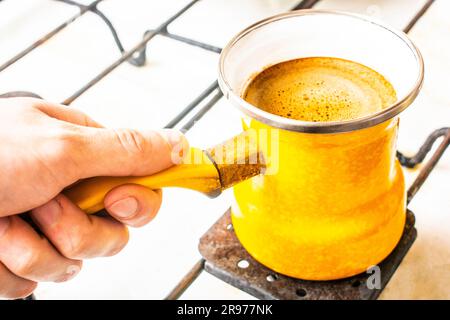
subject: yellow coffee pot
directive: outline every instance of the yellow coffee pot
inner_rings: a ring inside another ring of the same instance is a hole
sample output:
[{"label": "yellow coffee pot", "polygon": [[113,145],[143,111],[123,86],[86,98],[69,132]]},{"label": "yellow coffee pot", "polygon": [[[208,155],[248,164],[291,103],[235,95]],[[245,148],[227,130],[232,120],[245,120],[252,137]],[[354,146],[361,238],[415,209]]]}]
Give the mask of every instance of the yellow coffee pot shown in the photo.
[{"label": "yellow coffee pot", "polygon": [[[233,38],[221,53],[219,72],[219,84],[226,98],[242,111],[246,130],[253,130],[258,138],[258,146],[264,150],[268,165],[266,173],[234,186],[235,201],[232,206],[232,223],[237,237],[246,250],[258,261],[272,270],[292,277],[310,280],[329,280],[347,277],[363,272],[382,261],[396,246],[404,229],[406,205],[404,176],[396,155],[396,146],[399,120],[397,115],[412,103],[419,91],[423,80],[423,60],[418,50],[406,35],[362,16],[332,11],[302,10],[268,18],[249,27]],[[340,122],[308,122],[284,118],[261,110],[243,100],[241,96],[250,79],[268,66],[292,59],[321,56],[341,58],[358,62],[377,71],[386,77],[396,90],[398,98],[396,103],[372,115]]]}]

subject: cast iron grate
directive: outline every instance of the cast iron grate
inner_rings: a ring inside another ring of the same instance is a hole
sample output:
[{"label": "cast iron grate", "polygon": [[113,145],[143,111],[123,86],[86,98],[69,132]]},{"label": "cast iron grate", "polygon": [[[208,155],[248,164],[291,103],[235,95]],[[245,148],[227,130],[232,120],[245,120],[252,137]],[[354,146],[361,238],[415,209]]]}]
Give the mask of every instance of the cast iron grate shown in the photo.
[{"label": "cast iron grate", "polygon": [[379,265],[380,284],[379,288],[370,289],[367,283],[372,273],[363,273],[359,275],[341,280],[331,281],[308,281],[296,279],[275,273],[252,258],[239,242],[233,230],[230,217],[230,209],[200,238],[199,250],[205,260],[204,269],[211,274],[228,283],[260,299],[295,300],[315,300],[319,299],[360,300],[376,299],[387,284],[414,241],[417,233],[414,227],[414,215],[408,210],[404,232],[399,243],[392,253]]}]

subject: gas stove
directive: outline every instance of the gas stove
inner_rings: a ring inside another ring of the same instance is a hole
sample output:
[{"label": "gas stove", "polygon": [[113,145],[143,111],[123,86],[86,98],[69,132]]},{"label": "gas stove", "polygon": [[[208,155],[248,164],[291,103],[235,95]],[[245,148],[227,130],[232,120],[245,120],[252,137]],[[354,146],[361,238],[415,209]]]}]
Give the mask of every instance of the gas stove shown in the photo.
[{"label": "gas stove", "polygon": [[[39,59],[39,52],[62,53],[55,46],[65,37],[80,39],[89,38],[90,34],[74,37],[69,30],[86,18],[89,26],[96,26],[89,32],[94,34],[99,27],[104,29],[99,47],[105,47],[104,42],[109,42],[108,53],[103,56],[94,45],[96,41],[71,43],[69,49],[77,49],[83,61],[88,61],[91,52],[98,67],[85,73],[90,74],[80,85],[68,80],[62,99],[58,94],[50,93],[51,97],[68,106],[79,107],[92,103],[94,95],[108,95],[107,99],[101,100],[96,110],[82,110],[108,122],[108,113],[113,118],[123,118],[112,124],[137,126],[149,126],[144,122],[123,119],[126,110],[131,107],[124,105],[127,94],[136,95],[131,101],[145,104],[146,111],[129,111],[129,118],[140,116],[155,117],[152,127],[177,128],[189,135],[194,130],[193,140],[208,145],[208,140],[199,138],[211,133],[211,141],[218,141],[217,136],[231,137],[228,129],[219,129],[218,123],[228,121],[220,105],[226,103],[214,77],[216,56],[221,52],[220,41],[209,42],[216,32],[230,36],[248,23],[237,24],[233,30],[227,31],[226,21],[214,22],[205,8],[211,0],[175,1],[180,4],[179,9],[163,10],[167,17],[154,26],[140,31],[140,37],[131,44],[130,37],[121,37],[135,31],[127,28],[132,19],[120,19],[119,27],[107,13],[121,1],[98,1],[44,0],[38,2],[46,7],[47,2],[57,3],[57,12],[65,5],[76,11],[72,16],[64,17],[58,16],[58,21],[42,35],[7,57],[0,61],[0,78],[10,76],[19,77],[26,73],[21,65]],[[125,297],[140,298],[162,298],[165,294],[157,289],[170,291],[169,285],[175,286],[166,299],[189,298],[189,289],[196,286],[197,279],[203,270],[254,297],[264,299],[374,299],[378,298],[413,245],[421,226],[415,226],[415,217],[410,208],[403,236],[397,247],[387,259],[380,264],[381,283],[379,288],[369,288],[370,272],[344,280],[320,282],[296,280],[273,272],[257,262],[243,249],[233,232],[227,207],[229,198],[225,197],[220,203],[205,204],[206,199],[196,200],[191,205],[199,204],[203,209],[191,209],[189,215],[199,214],[194,220],[204,220],[197,225],[203,227],[203,231],[190,225],[195,234],[201,234],[199,249],[201,257],[190,270],[187,266],[195,257],[196,246],[189,247],[192,253],[188,259],[181,252],[158,256],[152,253],[152,245],[123,253],[138,263],[143,250],[147,250],[149,264],[155,257],[159,266],[155,270],[168,281],[155,286],[155,293],[145,295],[145,289],[138,294],[131,293]],[[399,1],[391,7],[378,1],[362,1],[353,6],[347,1],[313,0],[275,2],[266,0],[263,5],[254,3],[257,13],[249,21],[256,21],[259,17],[283,11],[313,8],[352,10],[393,20],[391,9],[397,11],[395,18],[401,17],[401,26],[406,33],[412,31],[436,4],[434,0],[409,2]],[[450,142],[450,127],[441,127],[431,132],[417,152],[410,157],[398,151],[397,156],[404,168],[416,169],[411,174],[408,192],[408,203],[413,199],[430,174],[439,162]],[[152,106],[152,96],[136,92],[140,90],[161,91],[161,87],[154,78],[145,78],[152,72],[159,76],[164,73],[165,87],[172,87],[160,97],[160,101],[174,100],[175,104],[167,103],[162,106]],[[11,87],[7,80],[0,80],[0,91],[24,90],[31,91],[47,98],[47,92],[38,92],[42,87],[31,79],[18,87]],[[223,15],[233,17],[232,10],[239,10],[238,21],[244,11],[252,11],[252,5],[223,1],[216,5],[216,10],[231,10]],[[210,30],[205,37],[190,37],[183,28],[189,21],[203,19],[197,24]],[[42,289],[43,298],[57,298],[59,290],[64,290],[64,297],[71,297],[70,292],[78,285],[76,280],[64,289],[56,289],[51,285]],[[68,71],[60,72],[56,69],[77,57],[62,61],[54,60],[55,64],[47,67],[44,79],[54,73],[67,79],[72,77]],[[135,267],[134,272],[151,279],[142,283],[130,283],[129,287],[142,286],[150,288],[157,275],[149,275],[145,268]],[[161,41],[170,41],[165,50],[173,50],[168,55],[168,66],[161,67],[164,51],[158,52]],[[174,242],[167,249],[175,247],[183,237],[179,235],[160,237],[161,243]],[[151,232],[159,228],[171,228],[173,221],[168,218],[145,231]],[[107,291],[129,292],[122,280],[117,284],[111,284]],[[98,273],[104,268],[114,268],[114,260],[92,267]],[[171,215],[174,205],[161,208],[161,215]],[[18,29],[17,23],[27,23],[18,16],[11,22]],[[213,71],[195,73],[204,64]],[[126,3],[124,15],[133,11],[133,5]],[[2,0],[0,4],[0,17],[4,8],[10,0]],[[136,237],[145,241],[144,231],[136,231]],[[114,272],[113,277],[127,277],[126,272]],[[190,50],[186,56],[195,56],[195,60],[185,60],[184,50]],[[425,108],[420,99],[413,108]],[[450,258],[442,264],[449,272]],[[408,128],[402,123],[402,133],[408,135]],[[173,199],[174,193],[169,191],[166,201]],[[116,85],[108,84],[108,78],[114,78]],[[68,69],[77,75],[77,70],[71,65]],[[196,64],[191,67],[179,67],[180,63],[185,65]],[[415,125],[428,128],[424,122]],[[179,106],[181,99],[189,102]],[[189,193],[183,200],[189,199],[193,195]],[[114,103],[116,94],[122,96]],[[420,216],[428,213],[414,211]],[[159,59],[152,57],[156,50]],[[180,206],[175,209],[181,211],[186,208]],[[233,291],[232,296],[243,297]],[[421,143],[416,139],[415,149]],[[448,165],[444,169],[449,177]],[[120,267],[127,268],[123,260]],[[435,188],[445,188],[445,183]],[[446,97],[447,109],[450,97]],[[61,87],[54,85],[52,91]],[[74,88],[68,93],[66,87]],[[161,108],[171,109],[165,113]],[[81,283],[89,282],[86,277]],[[13,5],[8,10],[17,9]],[[186,19],[191,14],[194,18]],[[38,289],[37,298],[41,297]],[[211,298],[205,293],[204,298]],[[122,88],[117,86],[126,83]]]}]

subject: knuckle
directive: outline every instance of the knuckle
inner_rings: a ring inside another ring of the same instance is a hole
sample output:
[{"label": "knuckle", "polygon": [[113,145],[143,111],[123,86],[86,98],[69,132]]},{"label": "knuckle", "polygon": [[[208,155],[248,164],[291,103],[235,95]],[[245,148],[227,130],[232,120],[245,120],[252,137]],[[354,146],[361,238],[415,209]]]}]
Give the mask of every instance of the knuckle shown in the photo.
[{"label": "knuckle", "polygon": [[61,177],[70,181],[76,180],[78,172],[77,156],[82,149],[84,141],[82,136],[78,130],[72,128],[68,125],[62,125],[47,129],[44,133],[46,135],[40,140],[39,147],[39,152],[42,156],[42,161],[46,163],[46,168],[50,169],[53,168],[60,168],[64,165],[65,175],[56,175],[54,176]]},{"label": "knuckle", "polygon": [[114,129],[115,136],[118,141],[127,152],[139,158],[145,158],[145,156],[151,152],[152,146],[151,142],[146,139],[142,133],[137,130],[131,129]]},{"label": "knuckle", "polygon": [[81,111],[77,110],[74,109],[73,112],[78,116],[80,124],[83,126],[88,127],[94,127],[98,125],[88,116],[88,115]]},{"label": "knuckle", "polygon": [[60,159],[71,154],[75,150],[80,147],[82,141],[81,136],[76,129],[73,129],[66,125],[59,125],[47,129],[44,134],[46,135],[42,141],[41,146],[44,150],[44,154],[51,159]]},{"label": "knuckle", "polygon": [[70,259],[81,259],[85,257],[87,249],[86,237],[78,231],[74,231],[76,232],[71,232],[71,234],[59,244],[58,249],[63,256]]},{"label": "knuckle", "polygon": [[81,136],[79,132],[75,126],[69,125],[62,125],[55,129],[53,142],[60,147],[62,151],[70,151],[79,146],[82,142]]},{"label": "knuckle", "polygon": [[39,254],[36,250],[27,250],[19,255],[17,257],[12,264],[11,269],[14,273],[22,277],[26,277],[33,274],[39,264],[41,258]]}]

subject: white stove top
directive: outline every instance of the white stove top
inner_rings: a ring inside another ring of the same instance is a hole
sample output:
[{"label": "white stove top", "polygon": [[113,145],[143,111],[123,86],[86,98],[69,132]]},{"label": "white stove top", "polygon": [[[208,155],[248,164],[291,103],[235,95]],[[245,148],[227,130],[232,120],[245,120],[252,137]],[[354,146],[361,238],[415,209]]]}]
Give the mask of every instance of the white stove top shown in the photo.
[{"label": "white stove top", "polygon": [[[197,248],[199,238],[228,208],[231,194],[227,193],[214,200],[188,190],[168,189],[164,193],[164,203],[157,218],[145,228],[132,230],[129,245],[116,257],[85,261],[83,270],[77,278],[65,284],[41,284],[35,293],[38,299],[110,298],[115,299],[161,299],[171,290],[200,257]],[[72,104],[107,126],[145,128],[162,127],[215,80],[218,58],[217,54],[158,36],[148,45],[146,66],[141,68],[123,64]],[[97,16],[87,13],[45,44],[0,74],[0,92],[19,90],[33,91],[50,100],[60,102],[72,94],[120,56],[109,31]],[[381,296],[385,299],[450,298],[450,152],[446,153],[409,206],[417,218],[418,238]],[[415,153],[428,135],[435,129],[450,125],[450,93],[448,89],[450,69],[450,45],[448,41],[450,1],[436,1],[409,34],[423,52],[426,65],[425,85],[417,100],[401,117],[401,126],[398,149],[407,154]],[[171,32],[222,47],[239,30],[264,17],[286,11],[299,1],[292,0],[205,0],[198,3],[169,27]],[[77,8],[47,0],[24,0],[0,2],[0,64],[77,12]],[[156,27],[186,4],[187,0],[157,1],[132,1],[106,0],[99,7],[113,22],[127,49],[140,41],[145,30]],[[367,0],[321,0],[316,7],[358,12],[375,16],[398,28],[403,28],[426,0],[397,0],[393,1]],[[223,98],[187,134],[192,144],[202,147],[214,144],[240,131],[239,115]],[[252,297],[204,272],[181,297],[185,299],[248,299]],[[418,171],[406,171],[407,181],[411,182]]]}]

